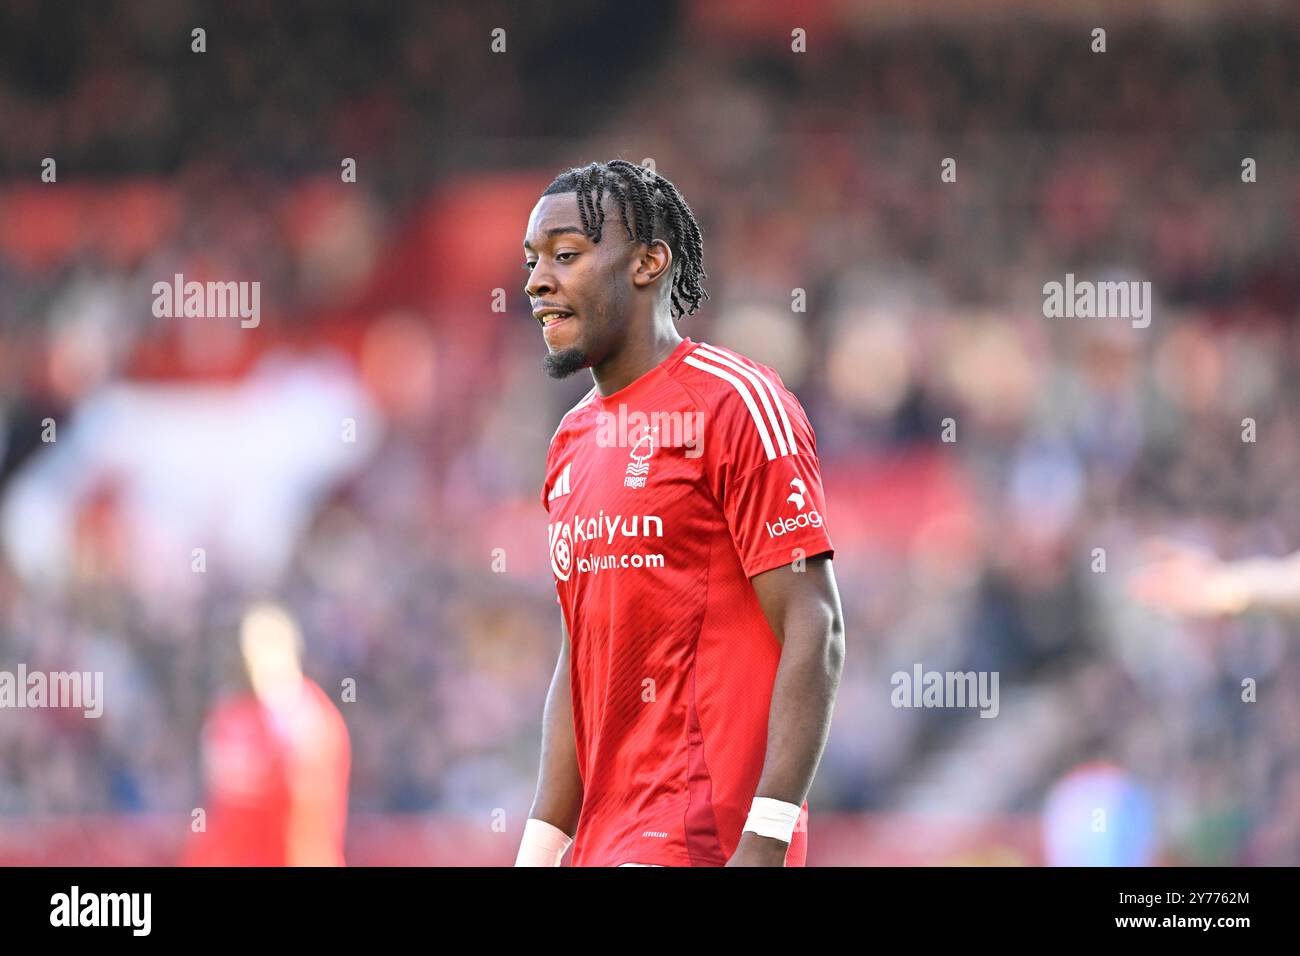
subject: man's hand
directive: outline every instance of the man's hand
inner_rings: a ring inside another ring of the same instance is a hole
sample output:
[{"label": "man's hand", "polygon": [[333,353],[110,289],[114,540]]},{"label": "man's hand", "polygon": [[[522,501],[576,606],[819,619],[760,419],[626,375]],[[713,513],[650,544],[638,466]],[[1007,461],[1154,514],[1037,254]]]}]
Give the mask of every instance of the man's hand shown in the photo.
[{"label": "man's hand", "polygon": [[1162,540],[1147,542],[1144,548],[1147,561],[1133,573],[1129,583],[1130,594],[1139,602],[1170,614],[1191,617],[1201,617],[1240,613],[1249,603],[1249,592],[1242,577],[1208,551]]},{"label": "man's hand", "polygon": [[784,867],[789,844],[773,838],[762,836],[751,831],[744,831],[742,835],[736,851],[727,862],[726,866]]},{"label": "man's hand", "polygon": [[1248,610],[1261,610],[1285,613],[1300,613],[1300,551],[1283,558],[1260,557],[1224,562],[1208,551],[1158,539],[1145,545],[1149,562],[1136,570],[1129,583],[1130,593],[1140,602],[1175,615],[1198,617],[1238,614]]}]

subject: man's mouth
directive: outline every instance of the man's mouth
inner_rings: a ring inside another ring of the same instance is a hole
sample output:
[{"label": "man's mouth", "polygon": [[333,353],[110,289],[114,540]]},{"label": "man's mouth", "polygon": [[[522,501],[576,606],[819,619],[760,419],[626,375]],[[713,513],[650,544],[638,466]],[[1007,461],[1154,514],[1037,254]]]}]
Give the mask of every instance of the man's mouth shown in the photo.
[{"label": "man's mouth", "polygon": [[575,316],[570,312],[549,312],[538,316],[541,325],[545,329],[553,327]]}]

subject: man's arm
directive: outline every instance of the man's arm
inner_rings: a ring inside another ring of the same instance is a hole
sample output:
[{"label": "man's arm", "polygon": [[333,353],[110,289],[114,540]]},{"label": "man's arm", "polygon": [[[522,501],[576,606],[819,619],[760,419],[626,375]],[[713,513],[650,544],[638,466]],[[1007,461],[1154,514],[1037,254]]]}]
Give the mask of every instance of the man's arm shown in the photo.
[{"label": "man's arm", "polygon": [[1300,613],[1300,551],[1284,558],[1253,558],[1236,561],[1221,561],[1210,552],[1166,541],[1152,541],[1145,546],[1151,560],[1135,572],[1130,581],[1130,592],[1140,601],[1173,614],[1189,616],[1229,615],[1254,610]]},{"label": "man's arm", "polygon": [[547,696],[543,717],[542,748],[538,782],[529,817],[550,824],[571,838],[576,831],[583,797],[582,781],[578,768],[570,682],[570,640],[565,623],[561,617],[562,646]]},{"label": "man's arm", "polygon": [[[806,799],[827,738],[844,655],[844,630],[841,606],[831,561],[824,555],[808,559],[803,572],[797,572],[789,565],[760,573],[751,579],[763,611],[782,648],[771,701],[765,762],[755,795],[801,806]],[[788,843],[746,830],[727,866],[784,866]]]},{"label": "man's arm", "polygon": [[347,733],[340,715],[327,714],[317,718],[320,726],[296,748],[291,760],[290,803],[286,845],[286,862],[288,866],[344,866],[341,848],[346,825],[347,780],[350,769],[350,755],[337,735]]}]

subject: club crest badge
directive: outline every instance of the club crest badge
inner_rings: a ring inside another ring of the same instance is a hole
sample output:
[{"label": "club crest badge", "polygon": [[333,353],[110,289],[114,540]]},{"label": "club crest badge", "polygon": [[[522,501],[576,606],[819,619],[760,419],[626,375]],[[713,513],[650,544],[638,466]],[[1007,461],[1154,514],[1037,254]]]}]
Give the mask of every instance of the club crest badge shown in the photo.
[{"label": "club crest badge", "polygon": [[643,488],[646,484],[649,471],[649,461],[655,450],[658,427],[652,428],[646,425],[643,433],[630,450],[630,456],[631,460],[627,467],[624,484],[627,488]]}]

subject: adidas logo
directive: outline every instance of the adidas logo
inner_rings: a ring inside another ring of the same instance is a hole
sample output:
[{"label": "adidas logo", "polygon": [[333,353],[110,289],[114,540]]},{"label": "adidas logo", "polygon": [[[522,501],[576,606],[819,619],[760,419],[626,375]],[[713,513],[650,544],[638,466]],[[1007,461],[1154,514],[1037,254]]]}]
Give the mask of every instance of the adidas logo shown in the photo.
[{"label": "adidas logo", "polygon": [[555,500],[557,498],[570,493],[570,477],[571,461],[564,466],[564,467],[548,496],[548,502]]}]

